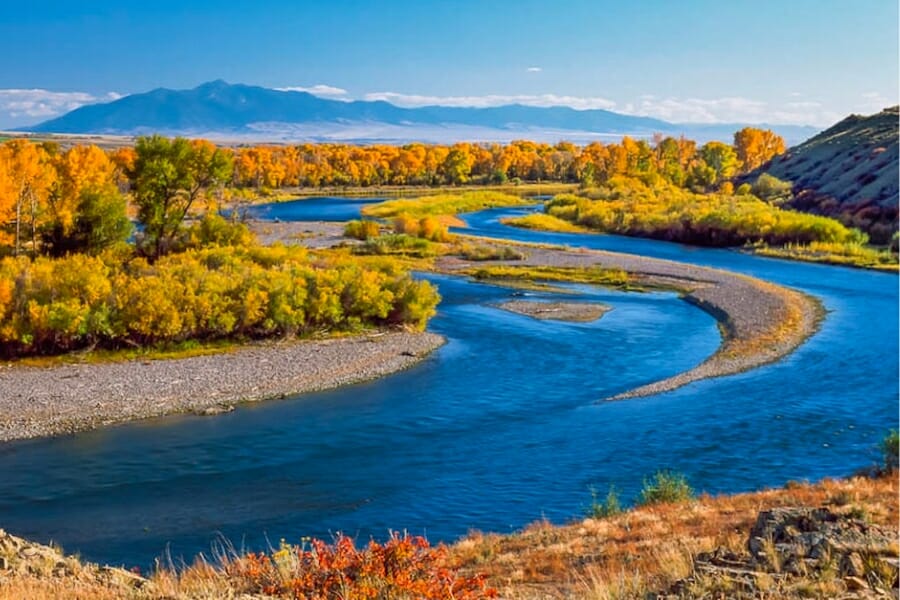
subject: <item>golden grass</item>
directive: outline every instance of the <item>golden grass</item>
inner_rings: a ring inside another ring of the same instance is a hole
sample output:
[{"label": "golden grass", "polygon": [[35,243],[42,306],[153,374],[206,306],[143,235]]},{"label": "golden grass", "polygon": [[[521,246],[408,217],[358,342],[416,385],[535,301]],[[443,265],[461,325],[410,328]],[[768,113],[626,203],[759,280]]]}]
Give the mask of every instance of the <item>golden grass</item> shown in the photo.
[{"label": "golden grass", "polygon": [[[462,213],[478,211],[490,208],[526,205],[533,202],[518,196],[499,192],[485,191],[477,191],[458,194],[439,194],[410,199],[397,199],[363,207],[360,213],[365,216],[377,218],[392,218],[404,215],[415,218],[420,218],[428,216],[450,216]],[[444,224],[457,225],[461,222],[457,218],[456,222]]]},{"label": "golden grass", "polygon": [[573,233],[581,233],[590,232],[589,229],[546,213],[535,213],[520,217],[509,217],[500,219],[501,223],[508,225],[527,229],[556,232]]},{"label": "golden grass", "polygon": [[870,269],[894,273],[898,273],[898,255],[892,252],[858,244],[813,242],[805,245],[789,244],[782,247],[773,247],[763,246],[752,248],[752,252],[758,255],[785,259]]},{"label": "golden grass", "polygon": [[418,197],[430,195],[487,191],[523,196],[548,196],[573,192],[578,189],[578,184],[554,183],[510,183],[506,184],[486,185],[476,184],[457,186],[446,185],[438,186],[406,185],[360,186],[289,187],[263,193],[247,188],[241,189],[240,193],[250,199],[260,202],[279,202],[312,197],[325,196],[356,198],[391,197],[389,198]]},{"label": "golden grass", "polygon": [[[563,526],[538,522],[513,535],[473,533],[450,548],[454,559],[464,568],[488,574],[490,583],[499,588],[503,598],[580,598],[584,599],[641,598],[648,592],[663,589],[688,575],[695,555],[720,547],[743,553],[747,536],[760,510],[783,506],[830,506],[836,512],[849,512],[864,507],[872,523],[896,529],[898,521],[898,481],[895,473],[877,479],[857,478],[842,480],[826,480],[816,484],[792,484],[784,488],[730,496],[703,496],[691,503],[658,505],[636,509],[605,519],[589,519]],[[810,581],[813,588],[822,583]],[[711,581],[707,585],[722,585]]]},{"label": "golden grass", "polygon": [[482,267],[474,267],[463,270],[462,273],[481,280],[540,282],[550,281],[555,282],[581,283],[617,287],[625,287],[634,282],[633,277],[624,270],[598,267],[599,266],[582,267],[522,266],[491,265]]}]

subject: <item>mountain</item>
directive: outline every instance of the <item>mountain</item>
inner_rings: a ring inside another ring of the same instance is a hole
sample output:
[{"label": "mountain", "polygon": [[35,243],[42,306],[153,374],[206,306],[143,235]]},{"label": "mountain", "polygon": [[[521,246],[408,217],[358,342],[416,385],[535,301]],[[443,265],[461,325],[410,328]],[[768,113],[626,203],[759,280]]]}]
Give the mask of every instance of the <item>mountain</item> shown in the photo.
[{"label": "mountain", "polygon": [[867,231],[874,242],[883,243],[888,242],[898,226],[898,202],[900,198],[900,176],[898,142],[900,108],[894,106],[869,116],[851,115],[803,143],[790,149],[747,177],[752,180],[763,171],[794,184],[795,199],[791,203],[795,209],[836,217],[849,225]]},{"label": "mountain", "polygon": [[[728,139],[741,125],[679,125],[648,117],[625,115],[605,110],[577,110],[567,107],[536,107],[517,104],[485,108],[435,106],[402,108],[383,101],[344,101],[321,98],[305,92],[274,90],[260,87],[228,83],[218,80],[187,90],[158,89],[125,97],[109,103],[84,106],[62,116],[25,129],[32,132],[111,134],[129,135],[152,133],[199,135],[213,138],[368,142],[373,141],[417,141],[440,142],[465,140],[504,141],[524,137],[541,141],[571,140],[579,143],[608,137],[617,138],[626,134],[646,138],[657,132],[674,135],[700,133],[695,140]],[[816,132],[808,127],[786,127],[780,134],[798,141]]]}]

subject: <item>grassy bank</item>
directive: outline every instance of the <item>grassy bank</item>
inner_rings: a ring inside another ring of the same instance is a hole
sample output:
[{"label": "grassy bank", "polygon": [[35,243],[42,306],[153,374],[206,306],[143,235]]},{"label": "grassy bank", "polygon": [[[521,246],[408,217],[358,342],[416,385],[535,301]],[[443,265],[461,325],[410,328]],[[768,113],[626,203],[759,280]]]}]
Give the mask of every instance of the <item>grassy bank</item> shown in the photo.
[{"label": "grassy bank", "polygon": [[444,222],[452,225],[463,226],[465,222],[453,216],[461,213],[472,212],[493,208],[526,205],[532,202],[519,196],[497,192],[478,191],[459,194],[439,194],[410,199],[398,199],[364,207],[361,212],[365,216],[375,218],[395,218],[403,216],[419,219],[428,216],[446,218]]},{"label": "grassy bank", "polygon": [[752,247],[750,251],[758,255],[784,259],[876,270],[894,273],[898,273],[898,255],[888,250],[874,248],[860,244],[815,242],[810,244],[803,245],[789,244],[782,247],[772,247],[764,246]]},{"label": "grassy bank", "polygon": [[454,194],[473,192],[494,192],[520,196],[548,196],[573,192],[579,187],[577,183],[514,183],[490,185],[473,184],[467,185],[440,185],[436,186],[414,185],[346,186],[304,187],[285,187],[267,191],[243,188],[238,191],[242,197],[253,202],[280,202],[298,199],[323,196],[357,198],[417,198],[431,195]]},{"label": "grassy bank", "polygon": [[[660,493],[656,478],[644,484],[648,495],[639,507],[599,514],[588,505],[588,517],[560,526],[541,520],[514,534],[473,533],[451,546],[433,546],[420,538],[396,534],[383,543],[364,543],[339,536],[331,543],[305,539],[296,545],[283,540],[268,552],[242,555],[228,551],[177,570],[165,562],[147,578],[126,571],[89,564],[49,548],[7,536],[0,549],[9,569],[0,572],[0,600],[67,598],[78,600],[124,598],[142,600],[220,598],[410,598],[475,599],[497,597],[519,600],[568,598],[588,600],[639,599],[670,593],[676,598],[782,598],[889,597],[896,592],[896,568],[890,562],[897,552],[898,479],[896,471],[872,478],[864,477],[808,483],[790,483],[782,488],[734,495],[694,497],[678,486],[665,489],[679,493]],[[785,550],[762,541],[766,556],[753,557],[747,550],[747,538],[761,512],[781,507],[823,508],[827,518],[867,533],[867,543],[848,564],[837,551],[825,558],[805,560],[805,569],[789,570],[786,563],[777,563]],[[727,557],[727,567],[717,566],[716,557]],[[846,574],[858,568],[858,575]]]}]

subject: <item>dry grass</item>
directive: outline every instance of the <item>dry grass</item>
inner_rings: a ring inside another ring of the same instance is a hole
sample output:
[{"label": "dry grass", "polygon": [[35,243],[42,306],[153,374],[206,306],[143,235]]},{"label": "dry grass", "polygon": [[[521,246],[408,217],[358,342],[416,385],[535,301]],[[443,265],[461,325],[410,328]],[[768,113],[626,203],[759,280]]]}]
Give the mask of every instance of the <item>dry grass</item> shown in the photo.
[{"label": "dry grass", "polygon": [[[454,557],[462,567],[487,573],[491,582],[505,598],[577,598],[592,599],[639,598],[650,591],[664,589],[690,574],[695,555],[719,547],[743,553],[748,533],[760,510],[781,506],[812,506],[831,505],[834,511],[847,513],[864,506],[871,522],[896,529],[898,521],[898,488],[896,472],[890,476],[874,479],[827,480],[815,485],[793,484],[781,489],[731,496],[703,497],[692,503],[658,505],[637,509],[604,519],[590,519],[560,527],[541,522],[533,524],[518,534],[508,535],[473,533],[452,547]],[[810,581],[805,583],[821,598],[825,590],[823,581]],[[707,586],[722,586],[723,582],[709,580]],[[694,587],[704,587],[701,577]],[[727,597],[727,590],[718,590]]]},{"label": "dry grass", "polygon": [[[694,557],[718,547],[737,553],[743,553],[747,536],[760,511],[781,506],[827,506],[837,513],[852,514],[863,509],[869,522],[896,530],[898,523],[898,477],[896,472],[876,479],[827,480],[816,484],[789,484],[785,488],[730,496],[702,497],[693,502],[647,506],[604,519],[587,519],[560,527],[540,521],[513,535],[472,533],[449,548],[448,566],[461,569],[461,575],[485,574],[503,598],[518,600],[545,598],[575,598],[597,600],[641,598],[690,577],[681,597],[735,598],[738,585],[727,577],[713,577],[694,571]],[[267,598],[242,574],[251,567],[252,559],[229,554],[211,563],[201,559],[183,570],[163,568],[144,581],[122,571],[79,563],[75,558],[59,558],[50,550],[28,569],[0,573],[0,600],[98,599],[127,598],[146,600],[178,599]],[[848,591],[843,579],[828,569],[815,575],[786,578],[776,573],[755,575],[756,588],[767,598],[836,597]],[[866,567],[869,576],[890,584],[891,573],[879,573],[885,563],[874,561]],[[279,552],[272,557],[280,565]]]}]

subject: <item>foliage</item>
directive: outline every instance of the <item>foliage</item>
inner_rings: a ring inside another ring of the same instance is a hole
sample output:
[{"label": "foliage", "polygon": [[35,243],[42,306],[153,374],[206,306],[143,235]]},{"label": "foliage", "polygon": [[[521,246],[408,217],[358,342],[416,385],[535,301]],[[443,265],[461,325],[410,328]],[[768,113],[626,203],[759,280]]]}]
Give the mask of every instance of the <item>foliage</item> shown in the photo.
[{"label": "foliage", "polygon": [[502,218],[501,222],[508,225],[529,229],[548,231],[571,233],[586,232],[585,228],[546,213],[534,213],[520,217]]},{"label": "foliage", "polygon": [[424,239],[435,242],[447,242],[452,239],[447,227],[436,218],[432,216],[425,216],[417,219],[404,213],[393,219],[393,231],[398,234],[403,234]]},{"label": "foliage", "polygon": [[25,242],[29,240],[32,253],[37,251],[39,231],[44,221],[50,194],[56,181],[56,172],[52,165],[53,158],[42,145],[32,143],[22,139],[15,139],[6,142],[0,146],[0,245],[11,245],[16,256],[21,253]]},{"label": "foliage", "polygon": [[624,270],[603,268],[598,266],[584,267],[519,266],[518,266],[493,265],[464,271],[478,280],[508,280],[547,281],[581,283],[620,287],[628,285],[632,278]]},{"label": "foliage", "polygon": [[508,246],[484,245],[461,244],[457,252],[458,255],[465,259],[473,261],[500,260],[521,260],[525,258],[523,254],[517,250]]},{"label": "foliage", "polygon": [[418,219],[429,216],[451,215],[482,210],[490,208],[525,205],[532,202],[518,196],[490,191],[478,191],[459,194],[440,194],[411,199],[398,199],[367,206],[362,209],[362,214],[372,217],[381,218],[391,218],[403,216]]},{"label": "foliage", "polygon": [[737,159],[741,163],[741,172],[749,172],[754,170],[766,163],[774,157],[785,152],[786,148],[784,140],[772,131],[749,127],[745,127],[734,134],[734,147]]},{"label": "foliage", "polygon": [[767,173],[762,173],[751,186],[751,193],[761,199],[774,204],[781,204],[789,201],[792,197],[792,186],[791,182],[783,181]]},{"label": "foliage", "polygon": [[432,257],[440,254],[433,243],[425,239],[405,234],[388,234],[367,240],[364,244],[353,249],[354,254],[367,255],[400,255],[421,258]]},{"label": "foliage", "polygon": [[377,222],[369,220],[353,220],[346,223],[344,231],[345,236],[363,241],[380,236],[380,227]]},{"label": "foliage", "polygon": [[357,549],[351,538],[338,534],[331,545],[315,538],[299,547],[291,546],[282,541],[280,548],[270,555],[263,553],[251,553],[226,565],[226,576],[237,583],[244,593],[286,596],[298,599],[351,600],[414,598],[424,600],[473,600],[498,597],[496,591],[487,587],[482,576],[465,577],[447,566],[447,549],[443,546],[432,547],[424,538],[394,533],[383,545],[373,540],[366,547]]},{"label": "foliage", "polygon": [[766,246],[753,247],[753,252],[761,255],[787,259],[857,267],[897,272],[898,268],[898,255],[894,252],[873,248],[857,241],[840,243],[814,242],[807,244],[788,244],[782,247],[774,248]]},{"label": "foliage", "polygon": [[694,498],[694,492],[688,483],[686,477],[682,474],[666,470],[656,471],[652,479],[645,479],[637,505],[643,506],[664,503],[676,503],[688,501]]},{"label": "foliage", "polygon": [[249,246],[256,243],[256,237],[244,223],[239,221],[234,217],[236,213],[232,213],[232,217],[227,218],[215,211],[207,211],[203,217],[193,224],[185,231],[180,245],[186,248],[200,248],[226,246]]},{"label": "foliage", "polygon": [[149,257],[156,259],[170,251],[173,242],[180,231],[182,223],[195,202],[209,190],[230,179],[232,168],[231,160],[228,154],[204,140],[168,139],[158,135],[138,138],[135,148],[136,157],[128,175],[133,187],[134,200],[138,209],[138,218],[143,227],[142,234],[142,248]]},{"label": "foliage", "polygon": [[270,247],[211,247],[167,256],[151,264],[140,258],[124,264],[116,254],[99,257],[72,255],[64,258],[0,259],[0,355],[13,356],[57,353],[96,345],[113,348],[126,344],[143,346],[189,339],[204,340],[292,335],[321,330],[352,330],[371,325],[404,325],[422,329],[434,312],[440,297],[430,283],[412,280],[409,275],[391,268],[362,267],[351,260],[335,260],[323,265],[309,259],[303,248]]},{"label": "foliage", "polygon": [[604,500],[599,499],[597,491],[592,488],[591,491],[592,501],[588,513],[589,517],[597,519],[610,517],[621,513],[623,509],[615,486],[611,484]]},{"label": "foliage", "polygon": [[825,242],[850,242],[858,240],[858,234],[832,219],[780,209],[751,196],[733,196],[721,194],[699,194],[663,183],[649,186],[634,178],[614,177],[604,185],[590,191],[591,199],[570,194],[558,195],[545,205],[548,214],[584,227],[605,232],[661,239],[710,246],[733,246],[760,241],[770,244]]}]

